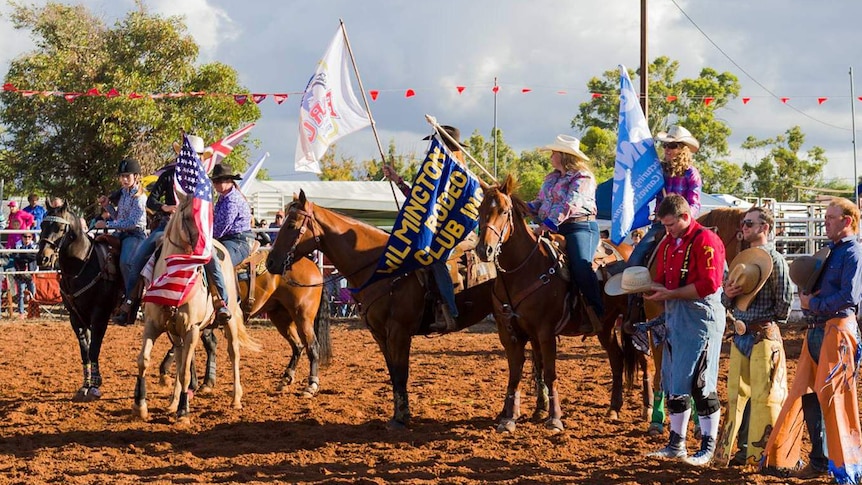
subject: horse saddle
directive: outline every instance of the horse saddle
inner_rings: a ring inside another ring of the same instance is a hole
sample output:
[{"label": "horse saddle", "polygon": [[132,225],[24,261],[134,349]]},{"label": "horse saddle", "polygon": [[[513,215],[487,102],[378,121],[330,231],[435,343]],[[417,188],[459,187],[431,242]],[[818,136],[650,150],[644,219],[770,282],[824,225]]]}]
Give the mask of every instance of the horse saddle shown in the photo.
[{"label": "horse saddle", "polygon": [[101,234],[94,238],[95,243],[93,247],[97,255],[101,271],[109,281],[113,281],[120,277],[119,264],[121,249],[121,242],[115,235]]},{"label": "horse saddle", "polygon": [[475,248],[478,243],[478,236],[471,232],[467,237],[456,246],[446,263],[456,294],[468,288],[473,287],[490,280],[496,278],[496,268],[493,262],[483,262],[475,252]]}]

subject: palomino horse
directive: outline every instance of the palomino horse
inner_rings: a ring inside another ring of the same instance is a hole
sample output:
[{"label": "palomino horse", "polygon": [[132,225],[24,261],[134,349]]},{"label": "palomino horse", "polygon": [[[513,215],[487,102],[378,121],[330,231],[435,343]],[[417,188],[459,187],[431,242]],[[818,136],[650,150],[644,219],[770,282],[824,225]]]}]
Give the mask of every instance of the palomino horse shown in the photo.
[{"label": "palomino horse", "polygon": [[[144,326],[141,351],[138,358],[138,369],[133,408],[133,415],[144,420],[148,420],[149,414],[146,399],[146,374],[154,341],[162,332],[168,332],[177,350],[177,377],[175,381],[173,398],[168,408],[169,412],[176,412],[178,425],[190,422],[189,413],[190,369],[193,364],[194,350],[199,339],[201,330],[214,322],[214,310],[211,296],[201,274],[203,268],[199,267],[192,283],[194,287],[184,301],[177,307],[167,307],[151,302],[144,302]],[[192,241],[197,240],[196,230],[192,221],[192,199],[178,194],[178,208],[166,227],[160,256],[156,261],[152,276],[154,281],[166,272],[166,257],[177,254],[190,254]],[[239,372],[239,346],[258,352],[262,347],[248,335],[238,305],[235,278],[227,277],[225,281],[228,297],[227,303],[233,316],[225,326],[228,345],[228,353],[233,369],[233,408],[241,409],[242,389]],[[225,275],[233,275],[233,270],[227,251],[218,241],[213,241],[213,258],[220,253],[226,257],[219,262]]]},{"label": "palomino horse", "polygon": [[[556,355],[558,335],[583,335],[578,329],[578,322],[589,321],[582,303],[573,311],[570,296],[570,284],[561,274],[565,262],[533,234],[525,221],[529,214],[525,203],[513,194],[515,182],[509,175],[502,184],[488,187],[479,209],[480,230],[477,251],[482,260],[497,262],[497,276],[493,292],[493,305],[499,336],[507,357],[509,373],[505,402],[499,417],[498,431],[513,431],[520,414],[519,387],[525,361],[525,349],[527,342],[531,344],[535,372],[540,373],[548,390],[549,414],[544,426],[556,432],[563,430],[561,402],[557,389]],[[638,357],[633,345],[620,346],[613,334],[617,316],[625,312],[626,298],[603,295],[605,312],[598,337],[609,358],[612,377],[611,403],[608,416],[616,420],[623,403],[623,372],[628,368],[629,382]]]},{"label": "palomino horse", "polygon": [[[297,263],[301,257],[319,248],[347,279],[350,286],[359,288],[372,276],[390,235],[384,231],[351,218],[315,205],[308,201],[303,190],[287,208],[285,220],[266,262],[267,269],[278,276]],[[356,293],[355,298],[361,305],[360,315],[383,353],[393,387],[394,413],[389,425],[398,428],[408,425],[411,417],[407,389],[411,340],[414,335],[427,332],[427,324],[434,315],[426,301],[428,290],[421,271],[406,274],[402,273],[378,281]],[[466,289],[455,296],[459,311],[458,328],[462,329],[481,321],[491,312],[490,299],[491,280]]]},{"label": "palomino horse", "polygon": [[[727,263],[731,263],[737,254],[750,246],[747,242],[743,241],[740,227],[746,211],[739,208],[724,207],[711,210],[697,219],[700,224],[716,232],[724,243]],[[646,384],[654,397],[653,404],[656,408],[650,410],[652,417],[652,421],[649,426],[648,433],[653,434],[661,434],[664,429],[664,411],[661,407],[663,402],[661,386],[662,345],[653,345],[653,341],[649,338],[653,366],[652,373],[647,373]],[[663,305],[640,298],[634,298],[635,304],[629,306],[629,310],[626,314],[624,328],[631,329],[632,323],[653,319],[663,312]],[[655,274],[655,259],[652,257],[651,272]]]},{"label": "palomino horse", "polygon": [[[295,382],[296,366],[307,348],[310,366],[308,382],[302,394],[307,397],[315,395],[319,389],[319,368],[328,365],[331,359],[330,314],[324,302],[322,276],[317,265],[307,258],[303,258],[295,264],[291,271],[280,277],[266,271],[265,261],[270,249],[260,249],[236,266],[238,277],[238,289],[245,323],[258,314],[265,314],[290,345],[292,353],[277,386],[277,391],[284,391]],[[206,393],[215,386],[215,338],[207,345],[206,334],[211,329],[205,329],[201,336],[207,355],[207,370],[205,380],[197,392]],[[172,346],[159,368],[163,384],[167,380],[168,367],[173,360],[174,350]],[[195,387],[194,367],[191,380]]]},{"label": "palomino horse", "polygon": [[74,401],[92,401],[100,398],[102,379],[99,368],[99,356],[109,317],[117,302],[122,284],[117,258],[110,253],[107,242],[95,242],[85,232],[78,216],[70,212],[65,205],[49,208],[42,221],[37,260],[41,268],[53,268],[56,262],[60,271],[60,290],[63,302],[70,315],[70,321],[78,341],[83,368],[83,384],[74,396]]}]

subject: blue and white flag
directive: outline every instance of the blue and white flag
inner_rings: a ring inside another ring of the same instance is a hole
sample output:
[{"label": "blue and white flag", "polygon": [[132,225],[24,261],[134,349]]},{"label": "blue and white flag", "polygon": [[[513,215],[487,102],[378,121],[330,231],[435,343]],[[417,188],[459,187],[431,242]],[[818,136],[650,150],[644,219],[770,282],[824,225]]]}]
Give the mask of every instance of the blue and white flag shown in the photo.
[{"label": "blue and white flag", "polygon": [[619,122],[611,209],[612,219],[610,238],[615,245],[621,243],[633,227],[641,227],[649,224],[649,204],[664,186],[664,178],[654,141],[637,95],[625,67],[620,64],[620,101]]},{"label": "blue and white flag", "polygon": [[478,226],[478,209],[483,197],[483,191],[477,178],[454,159],[452,155],[436,137],[432,137],[428,152],[413,181],[410,194],[399,212],[383,254],[375,272],[363,288],[382,278],[410,272],[438,261],[447,260],[453,248]]},{"label": "blue and white flag", "polygon": [[262,157],[243,174],[242,179],[239,183],[239,188],[241,192],[245,193],[251,181],[255,179],[259,171],[267,157],[269,157],[269,152],[266,152]]}]

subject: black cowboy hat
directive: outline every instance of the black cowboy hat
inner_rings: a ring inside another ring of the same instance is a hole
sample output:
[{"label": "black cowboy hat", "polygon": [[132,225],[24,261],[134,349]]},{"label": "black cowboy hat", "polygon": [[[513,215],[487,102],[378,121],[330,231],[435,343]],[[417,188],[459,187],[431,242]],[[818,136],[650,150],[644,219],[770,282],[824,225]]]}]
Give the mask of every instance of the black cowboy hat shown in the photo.
[{"label": "black cowboy hat", "polygon": [[131,158],[127,158],[122,160],[119,164],[117,171],[117,175],[125,173],[140,174],[141,172],[141,167],[140,163],[136,160]]},{"label": "black cowboy hat", "polygon": [[[450,150],[455,151],[460,151],[462,147],[467,147],[460,140],[460,131],[458,128],[448,125],[441,125],[440,127],[450,135],[458,144],[454,146],[449,140],[449,139],[441,135],[442,140]],[[423,140],[430,140],[434,135],[434,133],[423,138]]]},{"label": "black cowboy hat", "polygon": [[210,179],[214,181],[226,179],[241,180],[242,178],[241,176],[233,172],[230,167],[220,163],[215,165],[211,174]]}]

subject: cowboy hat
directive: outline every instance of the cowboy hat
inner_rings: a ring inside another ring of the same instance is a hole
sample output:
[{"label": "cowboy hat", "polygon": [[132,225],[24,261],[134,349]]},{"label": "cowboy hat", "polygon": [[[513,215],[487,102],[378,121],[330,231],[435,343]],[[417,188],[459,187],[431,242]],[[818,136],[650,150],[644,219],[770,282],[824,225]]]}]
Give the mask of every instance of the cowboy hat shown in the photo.
[{"label": "cowboy hat", "polygon": [[746,311],[773,271],[773,264],[771,256],[763,248],[753,247],[740,252],[731,262],[727,282],[733,285],[739,285],[743,292],[734,298],[734,305],[741,311]]},{"label": "cowboy hat", "polygon": [[580,141],[579,139],[569,135],[564,135],[562,134],[557,136],[554,142],[541,148],[540,151],[555,151],[570,154],[584,161],[589,161],[589,159],[580,149]]},{"label": "cowboy hat", "polygon": [[694,153],[698,151],[700,145],[697,139],[693,137],[691,133],[686,129],[678,125],[674,125],[669,128],[667,132],[659,132],[656,137],[657,140],[663,143],[668,143],[673,142],[682,143],[689,147],[690,151]]},{"label": "cowboy hat", "polygon": [[214,181],[226,179],[241,180],[242,178],[241,176],[233,172],[233,171],[230,167],[220,163],[215,165],[209,178]]},{"label": "cowboy hat", "polygon": [[[190,135],[186,135],[189,141],[191,147],[198,155],[202,155],[204,152],[204,142],[202,138],[198,136],[189,134]],[[172,144],[172,147],[176,154],[179,154],[181,150],[181,144],[175,140]]]},{"label": "cowboy hat", "polygon": [[[440,128],[448,133],[455,141],[458,144],[454,147],[447,137],[441,135],[441,137],[448,148],[452,151],[460,151],[465,145],[462,144],[460,140],[460,131],[458,128],[448,125],[440,125]],[[423,138],[423,140],[430,140],[434,135],[434,133]]]},{"label": "cowboy hat", "polygon": [[789,277],[798,288],[800,292],[809,293],[812,291],[819,278],[820,274],[831,251],[828,247],[824,247],[810,256],[806,255],[795,259],[789,266]]},{"label": "cowboy hat", "polygon": [[633,266],[627,268],[621,273],[615,275],[610,278],[605,285],[604,292],[610,296],[618,296],[624,294],[650,292],[654,290],[656,283],[653,281],[648,268],[641,266]]}]

